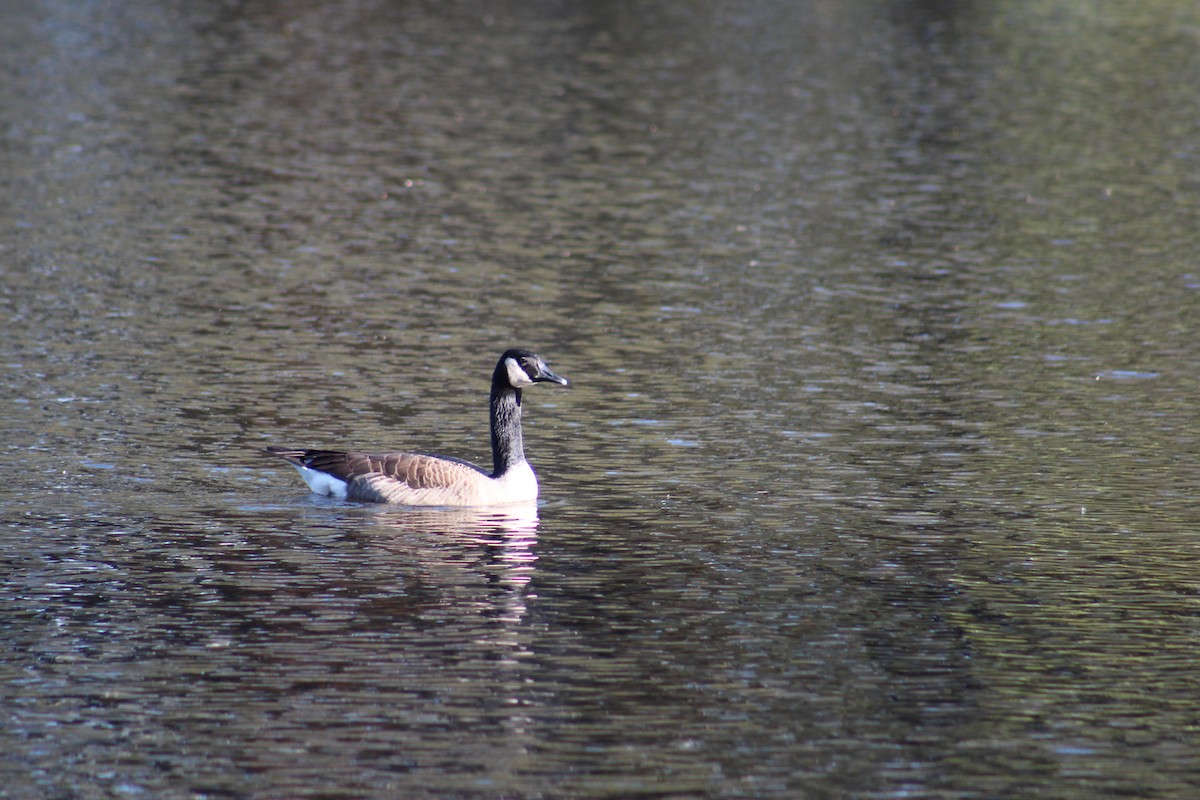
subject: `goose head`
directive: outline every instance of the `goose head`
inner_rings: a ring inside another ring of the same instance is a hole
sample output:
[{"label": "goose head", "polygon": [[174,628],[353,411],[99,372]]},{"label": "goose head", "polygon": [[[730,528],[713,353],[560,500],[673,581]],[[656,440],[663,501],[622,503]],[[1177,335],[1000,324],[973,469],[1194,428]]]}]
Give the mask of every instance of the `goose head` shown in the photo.
[{"label": "goose head", "polygon": [[510,349],[503,354],[498,365],[496,378],[505,380],[510,387],[518,390],[536,383],[547,382],[562,385],[568,385],[568,380],[551,371],[542,359],[532,351],[520,349]]}]

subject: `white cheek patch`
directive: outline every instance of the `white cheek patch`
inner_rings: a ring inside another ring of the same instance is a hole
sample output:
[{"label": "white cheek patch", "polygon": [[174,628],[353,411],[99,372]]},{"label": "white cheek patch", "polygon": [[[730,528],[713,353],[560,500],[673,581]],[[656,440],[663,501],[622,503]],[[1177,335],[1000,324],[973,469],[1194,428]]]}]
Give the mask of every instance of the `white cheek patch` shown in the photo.
[{"label": "white cheek patch", "polygon": [[508,378],[510,385],[516,388],[532,385],[534,382],[516,360],[510,357],[505,360]]}]

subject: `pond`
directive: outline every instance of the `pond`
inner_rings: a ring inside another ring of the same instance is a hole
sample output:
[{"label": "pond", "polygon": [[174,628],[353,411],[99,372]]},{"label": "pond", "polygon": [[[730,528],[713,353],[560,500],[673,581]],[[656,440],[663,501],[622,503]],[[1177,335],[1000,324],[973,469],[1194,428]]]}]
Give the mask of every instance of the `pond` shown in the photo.
[{"label": "pond", "polygon": [[[1,10],[0,297],[6,317],[0,422],[4,448],[0,766],[7,798],[487,798],[1194,797],[1200,789],[1200,589],[1199,340],[1200,12],[1187,3],[771,2],[694,4],[675,2],[132,2],[111,4],[24,0]],[[525,446],[542,486],[534,509],[418,510],[317,498],[267,445],[419,450],[488,464],[487,383],[498,355],[511,345],[535,348],[571,387],[533,387],[524,395]]]}]

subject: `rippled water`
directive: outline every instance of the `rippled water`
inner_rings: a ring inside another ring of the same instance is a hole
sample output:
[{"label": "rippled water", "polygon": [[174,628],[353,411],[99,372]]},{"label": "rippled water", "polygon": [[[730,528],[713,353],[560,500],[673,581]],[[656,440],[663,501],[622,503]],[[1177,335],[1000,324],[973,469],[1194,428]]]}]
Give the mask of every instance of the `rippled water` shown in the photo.
[{"label": "rippled water", "polygon": [[[0,183],[4,469],[0,769],[5,797],[440,797],[1194,797],[1200,786],[1196,465],[1200,298],[1195,192],[1200,171],[1197,12],[1188,4],[757,2],[748,4],[610,3],[78,3],[21,1],[0,9]],[[533,345],[573,386],[527,392],[526,447],[544,485],[538,508],[453,513],[366,506],[311,497],[290,467],[259,455],[266,444],[412,448],[487,461],[486,380],[499,351]]]}]

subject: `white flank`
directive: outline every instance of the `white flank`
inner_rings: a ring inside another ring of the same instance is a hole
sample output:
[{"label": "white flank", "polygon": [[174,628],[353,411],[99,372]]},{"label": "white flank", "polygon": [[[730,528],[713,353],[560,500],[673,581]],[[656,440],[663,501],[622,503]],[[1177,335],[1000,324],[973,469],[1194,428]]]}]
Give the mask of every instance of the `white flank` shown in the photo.
[{"label": "white flank", "polygon": [[510,469],[498,479],[490,479],[492,484],[492,497],[488,499],[489,503],[499,504],[519,502],[529,502],[537,499],[539,490],[537,478],[532,468],[525,460]]}]

